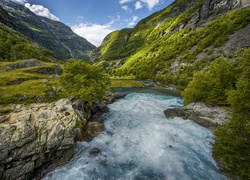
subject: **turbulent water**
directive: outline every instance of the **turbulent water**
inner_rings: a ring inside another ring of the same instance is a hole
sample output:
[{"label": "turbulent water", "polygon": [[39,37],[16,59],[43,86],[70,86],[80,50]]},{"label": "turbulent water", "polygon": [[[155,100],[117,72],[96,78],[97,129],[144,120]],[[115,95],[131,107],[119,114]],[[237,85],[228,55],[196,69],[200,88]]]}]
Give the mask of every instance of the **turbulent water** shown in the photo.
[{"label": "turbulent water", "polygon": [[195,179],[200,180],[209,179],[214,180],[226,178],[219,173],[215,163],[211,155],[211,142],[213,142],[213,134],[208,130],[190,121],[178,118],[170,119],[166,119],[163,113],[163,110],[170,107],[182,106],[182,99],[178,97],[148,93],[131,93],[124,98],[110,105],[110,112],[106,117],[105,124],[106,130],[90,142],[78,142],[75,149],[76,153],[72,161],[63,167],[57,169],[47,175],[44,179],[63,180],[93,180],[97,179],[104,180],[115,180],[119,179],[138,180],[154,179],[181,180]]}]

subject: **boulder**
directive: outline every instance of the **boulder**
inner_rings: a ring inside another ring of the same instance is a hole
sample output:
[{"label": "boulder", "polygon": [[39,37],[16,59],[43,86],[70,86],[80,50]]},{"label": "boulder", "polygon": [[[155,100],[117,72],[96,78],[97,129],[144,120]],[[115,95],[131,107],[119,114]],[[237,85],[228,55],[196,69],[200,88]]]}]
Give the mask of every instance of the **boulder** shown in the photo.
[{"label": "boulder", "polygon": [[53,103],[32,104],[27,106],[23,105],[12,105],[12,113],[2,115],[4,120],[0,124],[0,179],[31,179],[36,171],[37,176],[42,173],[46,173],[51,166],[55,167],[64,164],[70,160],[74,152],[74,143],[75,143],[78,131],[76,125],[76,121],[79,119],[73,108],[69,99],[62,99]]},{"label": "boulder", "polygon": [[164,110],[164,114],[167,118],[180,117],[184,119],[187,119],[192,120],[198,124],[211,130],[214,130],[220,125],[230,118],[229,112],[223,108],[218,106],[212,106],[201,102],[196,102],[198,103],[191,103],[187,106],[183,107],[172,108]]},{"label": "boulder", "polygon": [[67,98],[51,103],[36,103],[28,105],[19,104],[15,105],[0,106],[1,111],[0,116],[0,179],[9,180],[17,180],[30,179],[34,178],[39,179],[49,172],[57,167],[66,163],[71,159],[74,154],[74,145],[77,140],[90,140],[104,130],[104,126],[100,117],[104,113],[108,112],[107,104],[125,96],[124,94],[114,94],[110,93],[108,97],[110,99],[104,103],[98,104],[94,104],[92,108],[89,108],[84,100],[73,98]]}]

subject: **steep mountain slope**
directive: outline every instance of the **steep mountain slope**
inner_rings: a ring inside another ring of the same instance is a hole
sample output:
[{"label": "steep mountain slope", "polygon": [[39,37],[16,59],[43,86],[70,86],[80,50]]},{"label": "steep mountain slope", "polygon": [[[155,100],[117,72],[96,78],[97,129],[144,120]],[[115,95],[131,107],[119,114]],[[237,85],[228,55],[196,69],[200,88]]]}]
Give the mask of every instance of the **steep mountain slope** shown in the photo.
[{"label": "steep mountain slope", "polygon": [[16,31],[17,31],[26,36],[34,41],[38,44],[48,49],[52,52],[55,59],[65,60],[71,58],[87,58],[86,52],[92,50],[96,47],[90,43],[85,39],[77,35],[67,26],[62,23],[58,22],[42,17],[36,15],[24,6],[15,3],[11,1],[0,0],[0,22]]},{"label": "steep mountain slope", "polygon": [[250,2],[247,0],[232,0],[228,1],[224,0],[176,0],[174,3],[162,10],[142,20],[132,29],[125,29],[113,32],[106,37],[101,46],[94,50],[93,56],[105,66],[110,69],[110,72],[116,75],[134,75],[138,78],[145,79],[150,79],[170,83],[174,83],[185,87],[190,80],[194,73],[203,69],[215,59],[220,56],[226,57],[230,60],[236,60],[240,55],[240,49],[250,47],[250,7],[249,9]]}]

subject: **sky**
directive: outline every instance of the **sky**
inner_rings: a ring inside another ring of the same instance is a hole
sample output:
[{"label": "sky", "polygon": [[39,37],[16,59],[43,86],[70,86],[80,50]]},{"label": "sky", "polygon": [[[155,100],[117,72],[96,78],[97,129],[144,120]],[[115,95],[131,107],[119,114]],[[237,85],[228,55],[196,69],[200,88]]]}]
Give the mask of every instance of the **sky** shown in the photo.
[{"label": "sky", "polygon": [[22,4],[28,8],[36,14],[42,16],[61,22],[67,25],[77,34],[85,38],[95,46],[99,46],[106,35],[113,31],[118,30],[125,28],[132,28],[142,19],[157,11],[158,11],[166,7],[175,0],[12,0]]}]

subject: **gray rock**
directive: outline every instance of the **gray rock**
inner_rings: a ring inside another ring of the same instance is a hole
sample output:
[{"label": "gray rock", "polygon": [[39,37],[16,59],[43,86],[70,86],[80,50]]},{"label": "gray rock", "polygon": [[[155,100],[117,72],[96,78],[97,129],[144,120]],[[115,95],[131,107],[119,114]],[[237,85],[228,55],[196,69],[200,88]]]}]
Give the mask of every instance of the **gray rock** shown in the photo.
[{"label": "gray rock", "polygon": [[39,61],[35,59],[30,59],[32,60],[27,60],[16,63],[10,65],[8,69],[5,70],[8,71],[19,68],[27,68],[31,67],[40,66],[40,62]]},{"label": "gray rock", "polygon": [[11,112],[0,115],[0,179],[10,180],[11,179],[19,179],[21,180],[34,178],[39,179],[44,175],[58,166],[64,164],[70,160],[74,153],[74,145],[77,140],[90,140],[104,129],[104,125],[102,123],[92,122],[87,122],[89,117],[95,117],[96,112],[99,116],[107,110],[106,104],[97,104],[92,108],[98,110],[85,112],[85,102],[74,98],[68,99],[66,98],[52,103],[44,103],[25,105],[10,105],[0,108],[10,108]]},{"label": "gray rock", "polygon": [[13,107],[18,107],[18,109],[14,108],[12,112],[4,116],[8,119],[0,124],[0,165],[1,163],[0,172],[0,179],[29,179],[34,176],[33,172],[42,170],[46,172],[47,168],[43,165],[51,165],[54,167],[66,163],[72,157],[74,150],[74,143],[76,140],[77,134],[76,121],[79,119],[74,110],[69,99],[63,99],[53,103],[32,104],[27,106],[19,105],[13,105]]},{"label": "gray rock", "polygon": [[59,66],[61,65],[56,65],[52,67],[40,67],[36,68],[36,72],[38,73],[49,74],[56,74],[61,75],[62,73],[63,72],[61,67]]},{"label": "gray rock", "polygon": [[192,120],[198,124],[207,128],[211,130],[215,130],[218,126],[224,123],[230,118],[229,112],[222,108],[222,107],[206,105],[206,104],[199,102],[197,103],[191,103],[185,107],[181,107],[168,109],[164,110],[164,113],[167,118],[180,117],[184,119],[188,119]]}]

